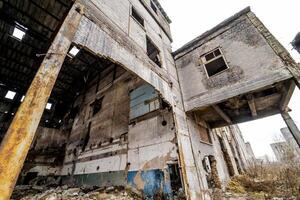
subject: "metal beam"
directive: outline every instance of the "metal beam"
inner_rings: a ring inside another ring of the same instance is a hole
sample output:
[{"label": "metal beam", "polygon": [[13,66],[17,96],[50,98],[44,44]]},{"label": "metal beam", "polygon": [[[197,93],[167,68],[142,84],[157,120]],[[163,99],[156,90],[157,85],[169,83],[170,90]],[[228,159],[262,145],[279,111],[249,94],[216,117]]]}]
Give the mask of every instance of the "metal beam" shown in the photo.
[{"label": "metal beam", "polygon": [[232,124],[232,120],[230,118],[218,105],[214,105],[212,106],[219,115],[220,116],[229,124]]},{"label": "metal beam", "polygon": [[282,112],[281,114],[283,119],[285,122],[287,126],[297,143],[300,148],[300,132],[298,128],[295,123],[291,117],[288,112]]},{"label": "metal beam", "polygon": [[61,27],[49,49],[39,69],[28,90],[25,98],[14,118],[0,146],[0,200],[7,200],[9,199],[22,168],[26,157],[34,137],[37,128],[45,107],[54,85],[64,60],[76,32],[82,16],[83,6],[75,2],[68,15]]}]

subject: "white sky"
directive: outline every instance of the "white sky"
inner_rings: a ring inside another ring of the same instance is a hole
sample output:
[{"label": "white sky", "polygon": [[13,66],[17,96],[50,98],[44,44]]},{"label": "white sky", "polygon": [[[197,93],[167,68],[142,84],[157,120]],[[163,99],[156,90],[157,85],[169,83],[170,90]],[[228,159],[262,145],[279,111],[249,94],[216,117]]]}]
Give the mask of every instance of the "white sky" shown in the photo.
[{"label": "white sky", "polygon": [[[297,62],[300,62],[300,56],[296,51],[292,50],[290,43],[300,30],[300,0],[224,0],[211,0],[207,1],[193,0],[187,0],[183,1],[175,0],[160,0],[160,2],[172,21],[171,27],[173,38],[173,50],[175,50],[204,32],[210,29],[219,23],[246,7],[250,6],[252,11],[258,16],[274,36],[286,47]],[[270,117],[241,124],[240,125],[245,140],[250,142],[256,156],[260,156],[267,155],[273,158],[274,156],[269,144],[281,136],[279,129],[286,126],[280,115]],[[297,88],[289,105],[293,111],[290,113],[294,120],[300,125],[300,93]]]}]

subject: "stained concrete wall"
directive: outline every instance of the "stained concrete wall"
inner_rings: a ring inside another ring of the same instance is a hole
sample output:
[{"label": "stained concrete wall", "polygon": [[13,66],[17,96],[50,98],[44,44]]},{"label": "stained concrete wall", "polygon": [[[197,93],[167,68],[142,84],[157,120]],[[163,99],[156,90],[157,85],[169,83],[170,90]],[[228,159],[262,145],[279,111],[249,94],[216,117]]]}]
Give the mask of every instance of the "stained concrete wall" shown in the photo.
[{"label": "stained concrete wall", "polygon": [[32,149],[33,147],[35,151],[42,151],[48,149],[62,148],[67,142],[69,132],[68,134],[68,132],[61,129],[48,128],[39,126],[36,133],[36,137],[32,145]]},{"label": "stained concrete wall", "polygon": [[[180,88],[174,61],[171,52],[171,41],[166,32],[155,20],[148,18],[144,12],[141,2],[137,5],[138,1],[131,1],[143,15],[146,19],[145,32],[153,41],[160,51],[162,63],[162,67],[160,68],[150,60],[145,51],[145,47],[141,42],[144,38],[144,34],[134,20],[131,20],[129,11],[127,15],[129,24],[127,28],[121,28],[121,22],[110,18],[103,7],[99,6],[99,2],[89,1],[82,1],[86,8],[85,16],[82,19],[75,37],[74,43],[90,51],[97,55],[107,58],[113,62],[117,63],[143,80],[151,85],[160,93],[162,98],[172,106],[178,144],[181,164],[184,182],[187,193],[191,199],[202,198],[200,192],[199,180],[191,147],[191,141],[187,126],[186,117],[183,107]],[[115,14],[125,9],[130,10],[127,3],[123,3],[117,5]],[[141,35],[136,36],[136,32]],[[126,23],[122,23],[124,27]]]},{"label": "stained concrete wall", "polygon": [[[171,53],[171,42],[167,35],[148,12],[140,2],[136,1],[124,1],[120,4],[113,1],[106,1],[102,2],[96,1],[84,2],[87,11],[82,19],[74,41],[78,45],[83,47],[100,56],[108,58],[112,61],[122,65],[126,69],[136,74],[144,80],[155,87],[169,103],[173,103],[173,98],[171,94],[172,87],[170,87],[171,81],[177,88],[177,93],[179,88],[175,66]],[[162,63],[162,67],[160,68],[146,56],[146,35],[151,38],[159,50]],[[144,27],[141,27],[135,19],[130,15],[131,9],[132,4],[144,19]],[[120,17],[112,17],[120,13]]]},{"label": "stained concrete wall", "polygon": [[[192,146],[195,157],[197,169],[200,176],[200,181],[203,194],[209,194],[210,192],[207,181],[206,174],[204,167],[202,162],[205,157],[210,156],[214,156],[216,160],[217,166],[218,175],[223,187],[225,187],[227,183],[230,179],[230,175],[226,160],[227,159],[222,150],[221,145],[219,141],[218,136],[221,138],[228,153],[229,158],[231,163],[234,175],[238,175],[239,173],[237,166],[237,162],[234,158],[234,153],[230,147],[230,143],[232,139],[231,135],[234,134],[229,127],[225,127],[216,129],[210,129],[208,125],[203,120],[195,118],[189,114],[188,119],[189,130],[191,135],[192,141]],[[202,141],[199,133],[204,129],[202,128],[208,128],[211,139],[211,143]],[[204,127],[199,129],[199,126]],[[205,197],[208,198],[208,196]]]},{"label": "stained concrete wall", "polygon": [[[238,17],[236,17],[230,21],[224,22],[212,30],[206,35],[195,40],[193,44],[176,52],[175,59],[182,90],[186,112],[200,107],[207,106],[237,95],[246,93],[292,77],[282,60],[271,47],[264,37],[252,23],[246,12]],[[202,55],[215,49],[220,48],[228,65],[228,69],[218,74],[208,78],[203,64],[200,59]]]},{"label": "stained concrete wall", "polygon": [[[79,112],[75,118],[69,140],[66,150],[66,155],[62,171],[62,175],[70,175],[87,174],[105,172],[111,172],[125,170],[127,163],[127,154],[129,114],[129,91],[141,84],[141,80],[132,76],[127,72],[121,68],[117,68],[116,76],[114,79],[114,65],[106,69],[103,73],[107,75],[97,83],[91,84],[86,93],[78,97],[73,107],[79,107]],[[93,107],[93,102],[98,98],[103,98],[100,111],[94,115],[92,111]]]},{"label": "stained concrete wall", "polygon": [[27,173],[32,172],[36,172],[38,176],[59,176],[64,156],[65,147],[68,141],[69,132],[63,129],[59,129],[49,128],[39,126],[37,130],[36,135],[32,144],[22,171],[20,178],[20,180],[25,177]]},{"label": "stained concrete wall", "polygon": [[[168,195],[172,194],[168,169],[168,163],[178,163],[178,158],[176,142],[175,128],[172,111],[165,109],[160,109],[147,114],[133,121],[129,119],[130,107],[130,92],[142,85],[145,84],[142,80],[122,69],[118,67],[115,79],[113,79],[114,69],[113,65],[105,71],[108,71],[107,75],[98,83],[93,81],[83,95],[79,96],[75,102],[74,107],[78,106],[79,111],[75,118],[66,149],[66,155],[62,169],[60,174],[65,177],[65,181],[69,181],[73,178],[78,185],[95,185],[99,186],[116,185],[124,185],[129,184],[139,189],[144,191],[146,195],[153,196],[159,192],[163,192]],[[101,109],[97,114],[93,115],[91,110],[94,99],[103,97]],[[98,85],[98,93],[95,87]]]}]

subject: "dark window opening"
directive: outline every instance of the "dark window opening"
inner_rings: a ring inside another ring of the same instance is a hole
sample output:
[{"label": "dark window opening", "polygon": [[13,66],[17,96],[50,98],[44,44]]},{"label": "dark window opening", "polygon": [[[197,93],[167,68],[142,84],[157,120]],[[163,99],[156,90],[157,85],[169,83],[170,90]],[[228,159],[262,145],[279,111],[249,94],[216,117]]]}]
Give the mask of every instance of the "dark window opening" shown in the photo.
[{"label": "dark window opening", "polygon": [[205,67],[209,77],[214,75],[227,69],[228,68],[223,58],[224,57],[221,57],[209,63],[205,64]]},{"label": "dark window opening", "polygon": [[222,55],[220,49],[217,49],[212,52],[205,55],[205,60],[204,65],[208,76],[210,77],[223,71],[227,69],[228,69],[228,67],[223,56]]},{"label": "dark window opening", "polygon": [[182,188],[181,174],[180,171],[179,166],[176,162],[175,164],[168,164],[169,175],[170,175],[171,188],[174,194],[175,195],[179,195],[177,194],[176,193],[181,190],[179,189]]},{"label": "dark window opening", "polygon": [[214,54],[212,53],[210,53],[205,56],[206,61],[208,61],[214,58]]},{"label": "dark window opening", "polygon": [[158,49],[151,40],[151,39],[147,37],[146,39],[147,43],[147,54],[150,59],[160,67],[161,67],[160,55],[159,55],[160,53]]},{"label": "dark window opening", "polygon": [[140,25],[144,27],[144,20],[136,10],[136,9],[132,7],[132,16],[136,21],[137,19],[137,21]]},{"label": "dark window opening", "polygon": [[102,106],[103,97],[99,98],[101,99],[97,99],[91,104],[92,108],[93,116],[99,112],[101,110]]},{"label": "dark window opening", "polygon": [[30,181],[34,179],[38,176],[38,172],[28,172],[24,178],[23,183],[25,185],[29,185]]},{"label": "dark window opening", "polygon": [[91,122],[89,122],[88,127],[88,128],[87,132],[83,141],[82,147],[82,151],[86,151],[85,150],[88,144],[90,137],[91,126]]},{"label": "dark window opening", "polygon": [[151,7],[153,11],[157,14],[157,8],[155,4],[154,4],[152,0],[151,1]]}]

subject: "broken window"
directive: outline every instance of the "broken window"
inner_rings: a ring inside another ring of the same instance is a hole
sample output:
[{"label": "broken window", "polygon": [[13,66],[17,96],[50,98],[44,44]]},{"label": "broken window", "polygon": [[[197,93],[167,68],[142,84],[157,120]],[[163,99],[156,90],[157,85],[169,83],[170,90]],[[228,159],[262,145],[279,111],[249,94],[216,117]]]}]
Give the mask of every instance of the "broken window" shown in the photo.
[{"label": "broken window", "polygon": [[149,37],[146,37],[147,47],[147,54],[150,59],[160,67],[161,67],[160,54],[160,52],[153,42],[151,40]]},{"label": "broken window", "polygon": [[152,0],[150,1],[152,10],[157,14],[157,8],[153,1]]},{"label": "broken window", "polygon": [[100,97],[102,98],[97,99],[91,104],[92,108],[93,116],[99,112],[101,110],[102,106],[103,98],[105,97]]},{"label": "broken window", "polygon": [[223,55],[220,49],[218,48],[211,52],[206,54],[201,58],[208,76],[209,77],[210,77],[219,73],[227,69],[228,69],[228,67],[225,60]]},{"label": "broken window", "polygon": [[199,125],[198,126],[201,141],[208,143],[210,143],[211,145],[212,142],[210,134],[208,129],[203,127]]},{"label": "broken window", "polygon": [[133,6],[132,9],[132,13],[131,14],[134,19],[142,26],[144,27],[144,20],[136,10]]}]

